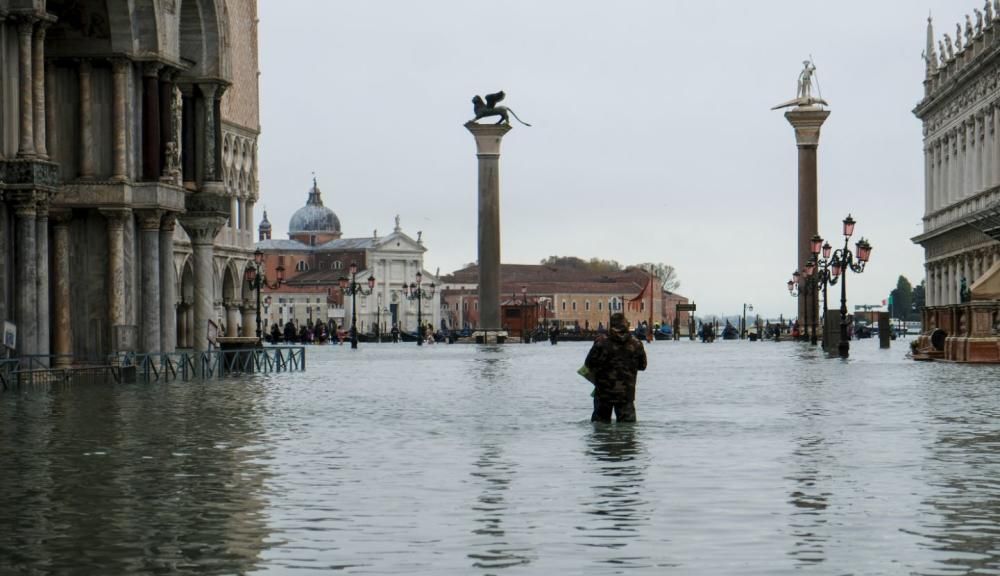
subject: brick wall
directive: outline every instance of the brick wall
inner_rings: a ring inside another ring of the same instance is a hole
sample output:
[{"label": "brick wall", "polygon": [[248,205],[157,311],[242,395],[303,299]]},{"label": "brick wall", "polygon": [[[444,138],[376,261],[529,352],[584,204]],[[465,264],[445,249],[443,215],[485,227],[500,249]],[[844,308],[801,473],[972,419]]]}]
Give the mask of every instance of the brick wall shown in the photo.
[{"label": "brick wall", "polygon": [[257,23],[257,0],[226,0],[228,37],[228,52],[233,84],[224,94],[222,102],[222,113],[223,121],[237,125],[254,132],[259,132],[259,73]]}]

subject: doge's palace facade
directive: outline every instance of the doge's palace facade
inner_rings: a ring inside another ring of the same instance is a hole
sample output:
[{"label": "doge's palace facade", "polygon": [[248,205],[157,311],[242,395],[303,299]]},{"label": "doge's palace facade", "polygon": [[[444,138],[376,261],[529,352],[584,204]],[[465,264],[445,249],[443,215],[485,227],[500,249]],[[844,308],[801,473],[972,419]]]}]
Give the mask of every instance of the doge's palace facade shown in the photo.
[{"label": "doge's palace facade", "polygon": [[925,209],[922,233],[913,239],[925,249],[925,291],[927,307],[959,303],[962,279],[970,286],[1000,258],[1000,245],[993,225],[1000,206],[1000,1],[966,19],[959,27],[954,39],[947,33],[939,40],[935,37],[930,19],[927,28],[925,94],[913,113],[923,121],[925,169]]},{"label": "doge's palace facade", "polygon": [[55,364],[102,358],[111,351],[170,352],[179,347],[205,350],[211,321],[230,333],[253,322],[242,277],[253,250],[253,207],[257,197],[256,163],[258,123],[257,0],[0,0],[0,320],[17,326],[16,355],[54,356]]}]

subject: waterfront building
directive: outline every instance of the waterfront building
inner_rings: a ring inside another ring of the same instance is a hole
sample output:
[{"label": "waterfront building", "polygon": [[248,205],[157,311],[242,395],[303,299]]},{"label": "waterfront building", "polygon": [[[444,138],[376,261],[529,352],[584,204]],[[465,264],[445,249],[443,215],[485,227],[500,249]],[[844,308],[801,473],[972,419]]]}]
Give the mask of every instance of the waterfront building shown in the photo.
[{"label": "waterfront building", "polygon": [[258,196],[256,169],[258,116],[257,5],[255,0],[218,0],[145,2],[82,0],[0,0],[0,201],[0,318],[17,326],[16,355],[59,355],[59,364],[82,358],[99,359],[113,351],[169,352],[180,346],[207,349],[210,321],[233,334],[241,324],[246,332],[253,319],[241,278],[252,251],[253,208]]},{"label": "waterfront building", "polygon": [[[620,272],[596,273],[576,268],[540,265],[502,264],[500,268],[502,319],[518,333],[523,325],[522,315],[528,315],[535,324],[556,324],[562,327],[593,329],[608,325],[610,314],[620,311],[624,313],[633,327],[640,322],[667,323],[673,324],[677,303],[688,303],[685,297],[663,290],[658,278],[639,268],[630,268]],[[451,329],[479,328],[478,265],[472,264],[441,279],[442,284],[441,315],[446,325]],[[688,312],[681,312],[681,322],[686,325]]]},{"label": "waterfront building", "polygon": [[960,27],[955,42],[948,36],[936,43],[932,22],[928,19],[926,46],[924,52],[926,68],[924,97],[917,105],[913,113],[923,122],[925,175],[923,231],[912,240],[925,249],[925,291],[927,307],[959,304],[963,278],[969,287],[1000,259],[1000,149],[1000,13],[991,11],[974,25]]},{"label": "waterfront building", "polygon": [[[402,330],[415,331],[417,326],[418,304],[405,298],[403,285],[415,282],[417,272],[421,273],[425,287],[437,282],[436,276],[424,270],[424,256],[427,250],[418,231],[416,240],[403,232],[397,215],[392,233],[381,237],[376,229],[369,237],[342,238],[341,222],[336,213],[324,205],[320,188],[314,178],[305,205],[292,215],[288,228],[289,239],[271,238],[272,226],[265,213],[259,227],[259,240],[255,247],[265,255],[264,271],[272,285],[280,276],[284,279],[278,287],[265,287],[263,294],[271,298],[266,315],[268,325],[282,319],[300,322],[309,317],[335,322],[338,326],[349,327],[352,316],[351,298],[343,296],[339,279],[348,277],[351,263],[357,266],[357,281],[367,288],[368,276],[375,276],[376,284],[372,294],[356,296],[358,331],[371,332],[376,324],[385,331],[397,324]],[[421,303],[422,322],[438,324],[440,293],[436,291],[432,298]],[[324,294],[326,301],[317,302]]]}]

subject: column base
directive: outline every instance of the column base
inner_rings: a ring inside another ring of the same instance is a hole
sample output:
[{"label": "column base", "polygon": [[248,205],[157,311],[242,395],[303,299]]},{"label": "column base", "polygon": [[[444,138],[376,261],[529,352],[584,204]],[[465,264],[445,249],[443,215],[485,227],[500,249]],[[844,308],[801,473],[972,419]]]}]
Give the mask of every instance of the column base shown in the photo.
[{"label": "column base", "polygon": [[473,340],[478,344],[501,344],[505,343],[509,336],[508,332],[505,330],[482,330],[473,332]]}]

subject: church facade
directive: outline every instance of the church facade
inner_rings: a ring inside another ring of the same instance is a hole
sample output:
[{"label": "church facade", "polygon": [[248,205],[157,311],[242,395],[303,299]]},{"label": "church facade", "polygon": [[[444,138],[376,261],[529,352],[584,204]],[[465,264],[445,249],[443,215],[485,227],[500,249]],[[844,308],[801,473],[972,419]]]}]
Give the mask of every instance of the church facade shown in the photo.
[{"label": "church facade", "polygon": [[935,37],[932,24],[929,19],[924,54],[926,63],[925,94],[913,112],[923,122],[925,173],[923,232],[912,240],[925,249],[925,294],[927,307],[959,304],[963,285],[969,287],[1000,259],[1000,169],[1000,14],[987,2],[989,9],[965,20],[959,27],[954,41],[948,33],[940,40]]},{"label": "church facade", "polygon": [[0,195],[0,319],[16,326],[15,355],[57,355],[57,363],[99,358],[116,351],[170,352],[179,347],[206,350],[210,322],[225,327],[231,333],[254,318],[241,280],[253,248],[253,208],[258,196],[256,172],[258,117],[257,2],[249,0],[0,0]]},{"label": "church facade", "polygon": [[[321,191],[314,179],[305,205],[292,215],[288,228],[289,239],[271,239],[271,225],[265,213],[259,228],[259,241],[255,247],[264,254],[264,271],[270,285],[263,292],[266,304],[264,312],[265,332],[272,323],[281,326],[290,321],[297,325],[309,321],[331,322],[348,329],[354,312],[351,297],[344,294],[340,287],[340,279],[350,277],[351,264],[356,265],[356,280],[366,291],[368,278],[374,276],[376,285],[370,294],[355,296],[359,332],[373,332],[376,325],[383,333],[395,325],[401,330],[416,331],[419,319],[424,325],[431,323],[437,328],[440,320],[440,291],[436,290],[419,304],[407,297],[404,285],[415,284],[419,273],[423,288],[430,292],[430,284],[437,283],[436,277],[424,269],[425,246],[420,231],[415,239],[403,232],[398,215],[391,233],[381,236],[376,229],[369,237],[342,238],[340,218],[323,203]],[[280,285],[274,286],[279,277]]]}]

